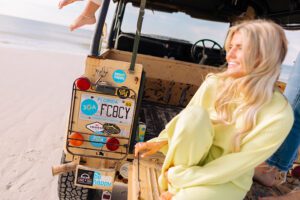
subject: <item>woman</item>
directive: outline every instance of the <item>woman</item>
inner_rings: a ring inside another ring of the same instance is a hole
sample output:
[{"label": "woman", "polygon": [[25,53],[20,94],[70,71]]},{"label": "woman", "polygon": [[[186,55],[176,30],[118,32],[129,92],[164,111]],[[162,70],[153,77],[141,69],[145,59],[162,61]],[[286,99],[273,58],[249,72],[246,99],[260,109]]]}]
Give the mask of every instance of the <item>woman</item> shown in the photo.
[{"label": "woman", "polygon": [[280,68],[287,51],[287,42],[284,32],[281,27],[272,22],[263,20],[246,21],[230,28],[225,44],[225,48],[227,52],[226,59],[229,66],[225,72],[218,74],[209,74],[185,109],[168,123],[158,137],[145,143],[137,143],[135,151],[136,156],[139,152],[147,151],[141,155],[143,157],[161,150],[166,156],[162,168],[162,172],[159,181],[161,188],[166,191],[161,195],[161,199],[184,200],[242,200],[250,188],[255,167],[271,156],[284,140],[291,128],[293,121],[293,112],[288,102],[275,85],[280,73]]}]

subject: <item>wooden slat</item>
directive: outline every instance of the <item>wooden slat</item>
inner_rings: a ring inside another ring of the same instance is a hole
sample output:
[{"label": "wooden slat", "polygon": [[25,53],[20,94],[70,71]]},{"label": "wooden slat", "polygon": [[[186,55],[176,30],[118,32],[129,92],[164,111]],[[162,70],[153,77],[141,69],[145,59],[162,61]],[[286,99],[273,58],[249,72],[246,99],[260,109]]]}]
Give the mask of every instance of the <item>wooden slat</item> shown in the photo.
[{"label": "wooden slat", "polygon": [[128,183],[128,199],[133,200],[137,200],[139,195],[139,184],[137,174],[135,170],[133,169],[133,165],[131,165],[130,167],[129,165],[128,174],[128,178],[129,176]]},{"label": "wooden slat", "polygon": [[[146,191],[145,196],[147,196],[147,200],[154,200],[153,194],[152,191],[153,191],[152,187],[152,183],[150,171],[150,167],[146,166],[144,166],[142,167],[146,170],[142,170],[147,173],[145,173],[146,175],[147,176],[142,178],[144,179],[142,180],[144,180],[145,177],[146,180],[146,184],[145,186],[144,184],[142,185],[147,187],[142,188]],[[142,193],[141,196],[143,196]],[[143,182],[144,182],[144,181],[141,181]]]},{"label": "wooden slat", "polygon": [[[161,193],[158,183],[158,179],[160,172],[162,164],[163,157],[159,154],[157,154],[153,156],[145,159],[140,159],[140,161],[139,166],[136,158],[133,162],[133,165],[129,168],[129,172],[128,193],[128,199],[133,200],[159,200],[159,197]],[[138,172],[139,174],[140,182],[138,179]]]},{"label": "wooden slat", "polygon": [[151,181],[152,190],[153,198],[155,200],[159,200],[160,192],[159,186],[158,183],[158,177],[156,175],[156,171],[158,171],[154,168],[149,168],[150,175]]}]

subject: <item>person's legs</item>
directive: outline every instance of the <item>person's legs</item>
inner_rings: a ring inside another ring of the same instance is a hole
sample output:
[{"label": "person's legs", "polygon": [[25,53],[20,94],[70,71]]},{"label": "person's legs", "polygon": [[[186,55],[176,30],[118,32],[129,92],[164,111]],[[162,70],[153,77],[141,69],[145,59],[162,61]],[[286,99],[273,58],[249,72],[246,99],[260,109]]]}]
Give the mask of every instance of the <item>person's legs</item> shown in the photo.
[{"label": "person's legs", "polygon": [[294,160],[296,159],[299,145],[300,143],[300,86],[299,82],[300,80],[300,54],[299,54],[295,64],[294,69],[291,74],[284,94],[286,96],[293,108],[295,116],[295,121],[291,131],[288,136],[284,142],[280,147],[267,161],[268,165],[274,166],[283,171],[288,171],[292,166]]},{"label": "person's legs", "polygon": [[72,31],[82,26],[89,24],[94,24],[96,21],[95,12],[97,11],[101,4],[101,2],[97,0],[89,0],[84,10],[83,11],[75,20],[70,26],[70,30]]},{"label": "person's legs", "polygon": [[288,136],[284,142],[281,146],[267,161],[267,162],[270,166],[274,166],[278,168],[278,169],[286,172],[292,167],[293,163],[293,161],[297,158],[299,143],[300,145],[300,90],[299,88],[298,96],[295,103],[294,110],[295,120],[292,128]]},{"label": "person's legs", "polygon": [[76,1],[83,1],[81,0],[61,0],[59,3],[58,7],[60,8],[58,9],[62,9],[63,7]]},{"label": "person's legs", "polygon": [[[288,136],[278,150],[263,164],[261,164],[265,166],[260,166],[256,168],[254,178],[263,184],[269,186],[280,183],[280,176],[288,171],[292,166],[295,159],[297,158],[298,150],[300,143],[300,87],[299,83],[300,79],[300,53],[299,53],[295,64],[294,69],[291,75],[285,91],[285,95],[291,104],[293,108],[295,117],[295,121],[291,130]],[[276,178],[279,174],[279,179],[276,180]]]},{"label": "person's legs", "polygon": [[164,175],[170,167],[179,165],[192,166],[199,165],[205,158],[212,144],[214,134],[213,129],[208,113],[202,108],[198,106],[191,106],[186,108],[175,118],[166,126],[166,130],[168,134],[169,138],[169,144],[168,151],[165,158],[162,168],[162,172],[159,181],[161,187],[165,190],[169,189],[169,192],[174,193],[170,187],[168,189],[168,181]]}]

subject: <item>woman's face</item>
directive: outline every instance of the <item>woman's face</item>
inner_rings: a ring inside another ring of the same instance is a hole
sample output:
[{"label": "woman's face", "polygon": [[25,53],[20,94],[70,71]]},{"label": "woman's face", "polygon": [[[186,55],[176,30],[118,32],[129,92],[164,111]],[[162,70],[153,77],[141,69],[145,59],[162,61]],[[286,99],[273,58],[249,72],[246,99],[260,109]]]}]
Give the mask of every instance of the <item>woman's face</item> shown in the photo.
[{"label": "woman's face", "polygon": [[229,44],[229,48],[226,53],[226,58],[228,65],[228,67],[226,73],[230,76],[234,78],[237,78],[245,75],[246,74],[245,67],[241,64],[244,62],[242,62],[244,57],[243,44],[242,36],[239,32],[235,32]]}]

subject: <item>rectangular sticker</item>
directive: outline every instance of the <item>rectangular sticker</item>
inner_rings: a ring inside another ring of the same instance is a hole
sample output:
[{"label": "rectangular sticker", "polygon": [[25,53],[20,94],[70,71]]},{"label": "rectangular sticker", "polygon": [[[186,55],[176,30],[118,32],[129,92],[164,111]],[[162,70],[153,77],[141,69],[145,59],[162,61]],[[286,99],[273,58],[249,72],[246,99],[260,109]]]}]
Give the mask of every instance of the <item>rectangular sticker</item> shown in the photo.
[{"label": "rectangular sticker", "polygon": [[120,124],[129,125],[132,123],[133,119],[135,103],[133,99],[121,99],[117,97],[99,96],[87,94],[82,94],[81,99],[79,117],[84,120],[92,120],[101,121],[105,123],[116,123]]},{"label": "rectangular sticker", "polygon": [[93,185],[103,187],[108,187],[108,188],[112,187],[113,181],[113,177],[109,176],[106,176],[97,171],[94,172]]},{"label": "rectangular sticker", "polygon": [[94,171],[87,170],[83,169],[78,169],[77,178],[76,183],[78,184],[92,186],[93,184],[94,175]]}]

